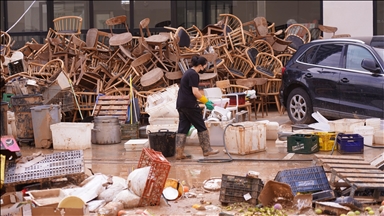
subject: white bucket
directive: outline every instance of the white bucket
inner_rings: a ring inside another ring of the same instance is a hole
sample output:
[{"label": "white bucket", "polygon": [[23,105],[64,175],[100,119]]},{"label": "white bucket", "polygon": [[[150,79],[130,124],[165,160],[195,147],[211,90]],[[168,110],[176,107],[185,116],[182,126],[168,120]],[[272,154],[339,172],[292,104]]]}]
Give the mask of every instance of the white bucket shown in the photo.
[{"label": "white bucket", "polygon": [[358,134],[362,136],[363,136],[364,140],[364,144],[372,146],[373,142],[374,128],[371,126],[358,126],[356,127],[355,127],[353,132],[354,134]]},{"label": "white bucket", "polygon": [[366,126],[371,126],[376,130],[380,129],[381,123],[381,119],[379,118],[368,118],[370,119],[366,119]]},{"label": "white bucket", "polygon": [[374,144],[379,145],[384,145],[384,129],[380,130],[376,130],[374,134]]},{"label": "white bucket", "polygon": [[255,122],[245,121],[247,122],[236,123],[232,126],[228,126],[225,132],[225,142],[227,150],[231,154],[237,154],[244,155],[267,150],[266,149],[266,122]]}]

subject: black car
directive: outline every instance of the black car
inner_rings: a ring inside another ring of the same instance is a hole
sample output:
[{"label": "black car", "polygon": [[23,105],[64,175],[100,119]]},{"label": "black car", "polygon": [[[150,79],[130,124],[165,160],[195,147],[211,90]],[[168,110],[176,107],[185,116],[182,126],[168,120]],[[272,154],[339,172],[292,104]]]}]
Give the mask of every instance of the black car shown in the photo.
[{"label": "black car", "polygon": [[329,119],[350,118],[358,118],[362,119],[374,117],[384,119],[384,36],[370,36],[372,37],[326,39],[316,40],[301,46],[282,70],[282,85],[280,91],[280,100],[286,109],[289,117],[292,122],[296,124],[307,124],[314,121],[311,114],[317,111],[321,114]]}]

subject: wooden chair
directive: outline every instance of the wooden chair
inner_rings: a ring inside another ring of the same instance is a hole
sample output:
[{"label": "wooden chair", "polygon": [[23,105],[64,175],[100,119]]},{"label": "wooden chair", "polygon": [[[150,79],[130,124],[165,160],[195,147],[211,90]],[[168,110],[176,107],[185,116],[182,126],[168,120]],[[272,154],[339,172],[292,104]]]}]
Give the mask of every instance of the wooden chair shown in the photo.
[{"label": "wooden chair", "polygon": [[280,60],[282,64],[283,67],[285,67],[285,66],[290,59],[292,58],[292,54],[280,54],[275,57]]},{"label": "wooden chair", "polygon": [[54,59],[43,65],[38,63],[29,63],[28,68],[28,72],[29,76],[34,77],[35,77],[47,80],[55,74],[62,72],[66,73],[64,67],[65,69],[64,63],[62,60],[58,59]]},{"label": "wooden chair", "polygon": [[247,59],[239,55],[235,55],[234,57],[233,55],[233,63],[229,61],[225,61],[224,66],[226,72],[233,78],[244,78],[248,77],[248,74],[252,71],[253,67],[253,64]]},{"label": "wooden chair", "polygon": [[335,32],[339,29],[336,27],[322,25],[318,25],[318,28],[323,32],[328,33],[332,33],[330,34],[335,35]]},{"label": "wooden chair", "polygon": [[[267,104],[276,104],[277,109],[280,115],[282,114],[282,108],[280,104],[279,95],[280,88],[282,83],[282,80],[280,79],[268,79],[266,88],[265,90],[267,91],[263,92],[259,92],[259,95],[263,97],[264,97],[264,102],[265,100]],[[269,100],[269,97],[273,97],[274,99],[273,101]],[[266,106],[267,108],[267,113],[268,111],[268,106]]]},{"label": "wooden chair", "polygon": [[217,54],[215,53],[211,53],[207,54],[204,54],[200,56],[207,58],[208,65],[205,73],[203,74],[199,74],[200,78],[200,81],[208,81],[210,82],[210,86],[213,87],[215,79],[216,81],[217,79],[218,75],[218,67],[222,67],[224,63],[224,60],[220,59],[217,58]]},{"label": "wooden chair", "polygon": [[222,18],[222,22],[224,33],[224,39],[228,49],[236,50],[236,48],[239,50],[243,50],[246,43],[246,41],[244,35],[244,31],[241,20],[237,17],[235,15],[229,14],[220,14],[219,17]]},{"label": "wooden chair", "polygon": [[117,16],[107,19],[106,21],[106,25],[109,27],[111,35],[112,36],[114,35],[113,30],[113,28],[119,29],[124,28],[129,32],[128,23],[127,25],[126,18],[127,20],[126,15],[119,15],[121,16]]},{"label": "wooden chair", "polygon": [[[234,84],[230,84],[230,81],[228,80],[222,80],[220,81],[216,81],[216,86],[220,88],[223,92],[223,94],[228,95],[239,93],[243,93],[251,88],[246,87],[246,86]],[[245,109],[246,109],[248,113],[248,118],[249,122],[251,120],[252,110],[252,105],[249,101],[245,101],[245,103],[240,105],[238,101],[235,102],[238,104],[234,105],[229,105],[229,107],[231,107],[236,106],[237,108],[236,113],[238,110]],[[236,97],[237,99],[235,100],[238,100],[237,95]]]},{"label": "wooden chair", "polygon": [[257,72],[252,75],[252,79],[258,75],[261,77],[272,78],[274,78],[280,74],[283,66],[280,60],[278,59],[274,56],[270,54],[266,53],[261,53],[257,54],[256,59],[254,66],[254,71]]},{"label": "wooden chair", "polygon": [[254,41],[248,48],[247,47],[244,53],[247,59],[248,59],[254,66],[256,62],[256,58],[257,54],[262,53],[268,53],[272,55],[274,55],[274,52],[272,47],[269,43],[264,40],[260,40],[262,39]]},{"label": "wooden chair", "polygon": [[285,36],[284,40],[287,41],[291,41],[292,43],[288,45],[290,47],[288,47],[291,53],[293,53],[303,44],[309,43],[311,40],[311,34],[308,28],[301,24],[293,24],[289,26],[288,27],[285,31]]},{"label": "wooden chair", "polygon": [[262,114],[262,118],[264,118],[264,109],[265,107],[266,115],[268,115],[267,108],[267,104],[265,100],[264,99],[266,98],[259,93],[266,92],[267,92],[267,83],[268,79],[266,78],[248,78],[246,79],[236,79],[236,84],[248,87],[250,89],[254,89],[256,92],[256,98],[250,99],[250,104],[251,102],[253,109],[254,107],[255,115],[255,119],[257,119],[258,113],[261,107]]},{"label": "wooden chair", "polygon": [[1,35],[0,40],[0,54],[8,57],[10,53],[11,49],[11,44],[12,40],[10,36],[7,32],[1,31],[0,32]]},{"label": "wooden chair", "polygon": [[78,36],[81,34],[82,22],[82,18],[78,16],[61,16],[63,17],[59,17],[53,20],[54,25],[54,29],[57,33],[58,35],[65,36],[69,36],[74,35]]}]

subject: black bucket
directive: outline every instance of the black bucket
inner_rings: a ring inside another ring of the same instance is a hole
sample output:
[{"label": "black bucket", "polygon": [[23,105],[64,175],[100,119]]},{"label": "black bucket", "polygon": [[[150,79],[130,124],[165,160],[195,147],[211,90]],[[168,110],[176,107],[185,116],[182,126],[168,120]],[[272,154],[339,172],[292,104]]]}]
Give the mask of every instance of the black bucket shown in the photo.
[{"label": "black bucket", "polygon": [[176,132],[169,132],[169,130],[165,129],[161,129],[157,132],[153,132],[153,133],[149,131],[148,137],[149,139],[150,148],[156,151],[162,152],[163,156],[166,157],[171,157],[175,155],[176,136]]}]

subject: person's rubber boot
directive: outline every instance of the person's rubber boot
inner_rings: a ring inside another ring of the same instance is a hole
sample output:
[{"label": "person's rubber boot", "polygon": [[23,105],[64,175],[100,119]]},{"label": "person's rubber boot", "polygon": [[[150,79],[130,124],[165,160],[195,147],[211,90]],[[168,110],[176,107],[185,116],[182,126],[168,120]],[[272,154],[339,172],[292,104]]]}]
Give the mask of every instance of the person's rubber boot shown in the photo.
[{"label": "person's rubber boot", "polygon": [[191,158],[191,155],[185,155],[184,152],[184,148],[186,141],[186,134],[177,133],[176,136],[176,141],[175,139],[176,145],[176,154],[175,158],[178,160],[189,158]]},{"label": "person's rubber boot", "polygon": [[203,155],[206,156],[217,154],[220,152],[217,150],[213,150],[210,145],[210,139],[208,130],[202,132],[198,132],[198,136],[200,145],[203,151]]}]

